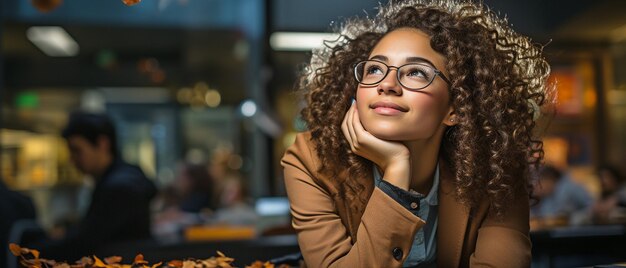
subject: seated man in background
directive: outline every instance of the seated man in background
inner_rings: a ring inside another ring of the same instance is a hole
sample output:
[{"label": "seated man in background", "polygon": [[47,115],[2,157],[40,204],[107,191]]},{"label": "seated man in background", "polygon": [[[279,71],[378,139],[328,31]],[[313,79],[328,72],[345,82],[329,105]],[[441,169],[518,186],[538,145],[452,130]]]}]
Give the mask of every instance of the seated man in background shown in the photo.
[{"label": "seated man in background", "polygon": [[206,165],[200,164],[182,163],[175,179],[170,185],[165,186],[156,199],[153,207],[155,212],[153,226],[153,234],[160,240],[180,240],[186,227],[204,223],[204,220],[212,214],[216,207],[213,196],[215,192],[214,180],[210,174]]},{"label": "seated man in background", "polygon": [[616,167],[608,165],[598,167],[598,176],[601,188],[601,195],[592,208],[592,223],[601,224],[626,223],[626,179]]},{"label": "seated man in background", "polygon": [[545,227],[563,225],[578,225],[588,212],[593,203],[593,199],[590,193],[581,185],[574,182],[567,175],[563,175],[559,170],[551,166],[547,165],[539,171],[539,179],[533,190],[534,197],[538,199],[539,203],[531,207],[531,218],[536,220],[541,219],[542,223],[541,225]]},{"label": "seated man in background", "polygon": [[41,249],[42,257],[73,262],[83,256],[94,254],[99,247],[119,241],[151,238],[150,227],[150,202],[156,192],[154,184],[148,180],[140,168],[124,162],[119,155],[116,143],[116,135],[114,126],[109,118],[103,115],[78,112],[70,115],[69,122],[62,134],[67,141],[71,155],[71,160],[80,171],[93,177],[95,181],[95,188],[91,196],[91,202],[85,214],[76,228],[68,230],[62,239],[48,241],[42,245],[34,245]]}]

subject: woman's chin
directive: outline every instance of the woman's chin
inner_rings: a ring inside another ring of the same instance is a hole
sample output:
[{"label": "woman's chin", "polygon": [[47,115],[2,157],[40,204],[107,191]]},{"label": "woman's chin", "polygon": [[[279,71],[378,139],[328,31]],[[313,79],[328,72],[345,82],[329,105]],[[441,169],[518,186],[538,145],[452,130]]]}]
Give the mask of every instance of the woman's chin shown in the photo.
[{"label": "woman's chin", "polygon": [[399,141],[406,140],[399,133],[395,133],[391,131],[372,129],[374,130],[368,130],[368,132],[374,136],[379,139],[391,141]]}]

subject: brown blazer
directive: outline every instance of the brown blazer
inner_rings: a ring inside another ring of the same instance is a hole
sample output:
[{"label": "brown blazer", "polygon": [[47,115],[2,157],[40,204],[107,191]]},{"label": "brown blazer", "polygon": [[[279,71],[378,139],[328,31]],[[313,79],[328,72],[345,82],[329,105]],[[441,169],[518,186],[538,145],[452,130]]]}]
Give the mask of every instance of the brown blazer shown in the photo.
[{"label": "brown blazer", "polygon": [[[322,176],[317,171],[320,164],[309,133],[299,133],[293,145],[289,147],[281,161],[284,171],[286,188],[291,206],[292,223],[298,234],[298,241],[306,264],[310,267],[401,267],[410,250],[416,231],[424,225],[424,221],[410,212],[374,185],[373,175],[365,180],[370,182],[363,193],[368,201],[365,205],[357,200],[346,200],[341,198],[331,178]],[[529,215],[528,198],[519,197],[513,204],[509,212],[500,220],[490,213],[489,204],[485,203],[470,211],[454,198],[453,174],[440,160],[439,215],[437,237],[437,267],[530,267],[531,243],[528,235],[529,229]]]}]

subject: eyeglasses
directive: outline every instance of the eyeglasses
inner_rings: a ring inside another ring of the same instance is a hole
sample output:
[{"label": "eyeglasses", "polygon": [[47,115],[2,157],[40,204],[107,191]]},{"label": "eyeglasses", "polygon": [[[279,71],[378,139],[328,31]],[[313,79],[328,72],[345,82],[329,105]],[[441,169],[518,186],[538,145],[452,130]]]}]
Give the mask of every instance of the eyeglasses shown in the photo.
[{"label": "eyeglasses", "polygon": [[375,85],[383,81],[391,69],[394,68],[397,70],[397,79],[402,86],[410,90],[420,90],[429,86],[434,80],[436,76],[440,76],[446,83],[451,84],[450,80],[440,71],[430,65],[419,63],[410,63],[397,67],[388,65],[383,62],[376,60],[366,60],[357,63],[354,67],[354,74],[357,81],[363,85]]}]

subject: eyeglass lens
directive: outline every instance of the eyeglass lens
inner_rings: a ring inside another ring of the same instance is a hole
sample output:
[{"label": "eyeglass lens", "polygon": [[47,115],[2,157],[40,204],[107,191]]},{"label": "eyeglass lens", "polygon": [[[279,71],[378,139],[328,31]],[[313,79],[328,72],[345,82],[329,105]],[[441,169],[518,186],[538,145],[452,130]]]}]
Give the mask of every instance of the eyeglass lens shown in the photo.
[{"label": "eyeglass lens", "polygon": [[[436,75],[434,68],[427,65],[416,63],[408,64],[401,66],[398,70],[397,76],[400,83],[405,87],[413,89],[420,89],[429,85]],[[381,82],[386,76],[390,70],[390,67],[381,62],[375,61],[362,61],[355,68],[355,74],[359,82],[366,85],[372,85]]]}]

